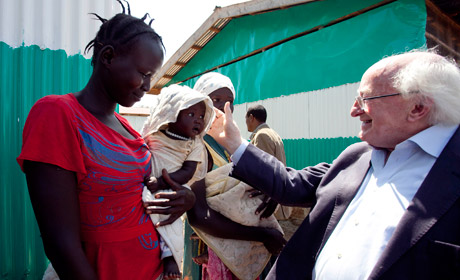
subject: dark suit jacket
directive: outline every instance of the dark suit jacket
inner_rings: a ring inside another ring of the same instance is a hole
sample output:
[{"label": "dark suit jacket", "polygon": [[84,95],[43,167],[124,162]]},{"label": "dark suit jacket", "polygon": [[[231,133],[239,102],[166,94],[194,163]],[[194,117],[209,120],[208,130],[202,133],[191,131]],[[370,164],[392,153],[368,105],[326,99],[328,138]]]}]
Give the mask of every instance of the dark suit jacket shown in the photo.
[{"label": "dark suit jacket", "polygon": [[[286,169],[281,163],[271,156],[250,145],[234,168],[231,175],[266,193],[281,204],[300,206],[315,205],[310,213],[284,248],[267,279],[310,279],[317,256],[356,193],[370,166],[371,147],[365,142],[350,145],[331,165],[321,164],[301,170]],[[460,129],[457,129],[421,185],[396,228],[394,233],[368,279],[460,279]]]}]

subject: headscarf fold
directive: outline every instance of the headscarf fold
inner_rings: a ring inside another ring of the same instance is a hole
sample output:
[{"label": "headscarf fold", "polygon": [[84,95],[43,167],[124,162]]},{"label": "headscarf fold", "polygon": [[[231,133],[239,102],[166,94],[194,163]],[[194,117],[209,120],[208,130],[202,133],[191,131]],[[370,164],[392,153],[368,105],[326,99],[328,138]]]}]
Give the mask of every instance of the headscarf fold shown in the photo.
[{"label": "headscarf fold", "polygon": [[230,79],[226,76],[217,72],[210,72],[201,76],[195,84],[193,89],[198,91],[206,95],[208,95],[217,90],[221,88],[229,88],[232,93],[235,100],[235,90],[233,85]]}]

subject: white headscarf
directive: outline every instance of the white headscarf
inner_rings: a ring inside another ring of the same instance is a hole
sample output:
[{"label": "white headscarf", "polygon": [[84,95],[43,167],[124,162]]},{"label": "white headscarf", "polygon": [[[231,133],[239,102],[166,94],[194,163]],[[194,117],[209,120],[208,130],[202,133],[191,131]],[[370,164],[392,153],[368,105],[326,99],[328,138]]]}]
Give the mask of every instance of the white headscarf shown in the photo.
[{"label": "white headscarf", "polygon": [[174,84],[167,87],[163,88],[152,106],[150,115],[144,123],[141,134],[143,138],[162,129],[165,129],[169,123],[176,122],[179,112],[203,101],[205,103],[206,107],[204,122],[204,128],[200,136],[203,137],[209,129],[215,117],[215,113],[213,109],[213,103],[209,97],[187,86],[182,86]]},{"label": "white headscarf", "polygon": [[210,72],[201,76],[195,84],[193,89],[207,95],[221,88],[229,88],[232,93],[235,100],[235,90],[233,85],[230,79],[226,76],[217,72]]}]

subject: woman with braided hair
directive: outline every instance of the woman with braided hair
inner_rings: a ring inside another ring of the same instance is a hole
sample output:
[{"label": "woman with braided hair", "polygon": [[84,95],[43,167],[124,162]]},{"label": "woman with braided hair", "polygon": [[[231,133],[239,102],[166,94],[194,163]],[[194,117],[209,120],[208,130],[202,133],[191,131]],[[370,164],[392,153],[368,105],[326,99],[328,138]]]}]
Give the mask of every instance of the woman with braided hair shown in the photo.
[{"label": "woman with braided hair", "polygon": [[[195,197],[192,192],[171,180],[167,172],[163,171],[163,178],[174,192],[156,194],[158,198],[166,198],[161,202],[142,203],[141,196],[145,180],[150,176],[151,166],[149,149],[139,134],[115,111],[117,104],[129,107],[139,100],[150,87],[150,79],[162,65],[164,55],[161,37],[142,19],[131,17],[128,4],[128,14],[121,13],[108,20],[103,19],[96,15],[103,23],[95,38],[87,46],[85,51],[93,48],[92,64],[93,72],[87,84],[81,91],[62,95],[50,95],[38,100],[29,113],[24,129],[22,150],[17,160],[26,176],[30,196],[42,237],[46,254],[61,279],[161,279],[163,268],[160,258],[159,240],[155,227],[171,223],[194,205]],[[149,217],[151,213],[171,215],[169,219],[154,226]],[[162,206],[166,208],[150,208],[154,206]],[[173,278],[165,274],[166,279]]]}]

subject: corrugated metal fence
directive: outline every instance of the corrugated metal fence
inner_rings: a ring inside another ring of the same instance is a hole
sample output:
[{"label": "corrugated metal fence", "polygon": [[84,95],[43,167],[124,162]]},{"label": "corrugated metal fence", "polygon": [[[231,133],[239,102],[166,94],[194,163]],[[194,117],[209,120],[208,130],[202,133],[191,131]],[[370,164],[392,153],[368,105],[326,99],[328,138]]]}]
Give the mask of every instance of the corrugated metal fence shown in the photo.
[{"label": "corrugated metal fence", "polygon": [[21,171],[15,159],[19,155],[22,143],[22,130],[29,111],[36,100],[48,94],[62,94],[82,89],[91,74],[90,61],[82,55],[82,49],[94,36],[101,23],[92,19],[88,12],[95,12],[104,17],[110,17],[120,9],[117,2],[110,0],[99,1],[85,0],[20,0],[14,1],[0,0],[0,127],[1,131],[0,146],[1,151],[0,168],[0,279],[41,279],[47,263],[35,217],[31,206],[24,175]]}]

